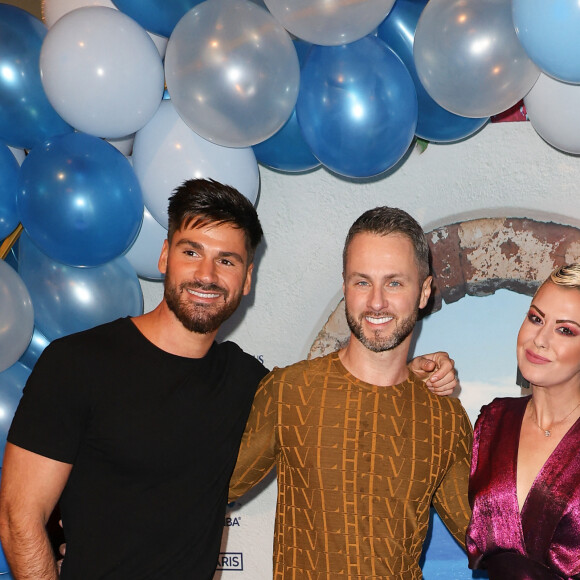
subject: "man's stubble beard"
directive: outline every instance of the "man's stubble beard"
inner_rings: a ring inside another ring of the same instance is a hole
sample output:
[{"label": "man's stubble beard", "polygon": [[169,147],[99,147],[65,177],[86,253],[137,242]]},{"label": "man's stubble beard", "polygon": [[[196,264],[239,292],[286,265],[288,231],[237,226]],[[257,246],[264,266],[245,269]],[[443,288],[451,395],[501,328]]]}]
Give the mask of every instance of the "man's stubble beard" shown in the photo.
[{"label": "man's stubble beard", "polygon": [[[168,272],[166,272],[164,291],[164,299],[169,308],[187,330],[201,334],[207,334],[218,330],[223,323],[235,312],[241,302],[242,296],[241,292],[228,303],[229,294],[225,289],[214,284],[204,284],[200,282],[184,282],[177,287],[168,280]],[[181,298],[187,294],[187,289],[219,293],[223,296],[224,301],[219,304],[206,305],[202,304],[194,304]]]},{"label": "man's stubble beard", "polygon": [[[374,338],[370,338],[364,334],[362,320],[368,315],[377,316],[377,313],[368,311],[360,316],[359,320],[355,320],[345,304],[346,319],[350,330],[356,339],[364,346],[373,352],[378,353],[394,349],[402,343],[413,331],[417,321],[418,315],[418,311],[420,299],[418,299],[416,306],[412,314],[406,318],[400,321],[396,317],[392,318],[395,323],[395,329],[388,337],[380,338],[380,330],[375,331]],[[389,314],[380,314],[380,316],[386,316]]]}]

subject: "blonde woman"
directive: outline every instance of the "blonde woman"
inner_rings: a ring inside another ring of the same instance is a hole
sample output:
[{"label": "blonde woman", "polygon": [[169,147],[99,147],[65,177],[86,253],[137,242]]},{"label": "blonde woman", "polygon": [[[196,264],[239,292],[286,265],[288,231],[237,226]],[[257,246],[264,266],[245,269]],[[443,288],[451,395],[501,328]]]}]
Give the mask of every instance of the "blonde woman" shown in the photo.
[{"label": "blonde woman", "polygon": [[517,360],[523,377],[530,383],[531,396],[496,399],[482,409],[475,426],[469,493],[473,513],[467,532],[467,544],[470,568],[487,568],[491,580],[547,580],[580,577],[580,264],[570,264],[556,269],[541,286],[534,297],[517,338]]}]

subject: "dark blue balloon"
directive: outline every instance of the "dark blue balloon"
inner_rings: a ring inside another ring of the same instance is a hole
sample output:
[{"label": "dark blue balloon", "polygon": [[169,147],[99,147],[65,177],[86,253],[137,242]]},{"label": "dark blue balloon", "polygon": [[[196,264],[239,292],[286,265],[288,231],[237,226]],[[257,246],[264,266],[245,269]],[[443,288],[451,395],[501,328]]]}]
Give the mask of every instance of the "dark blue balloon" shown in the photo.
[{"label": "dark blue balloon", "polygon": [[113,4],[121,11],[125,13],[139,23],[142,27],[151,32],[165,37],[169,37],[178,21],[192,8],[204,0],[113,0]]},{"label": "dark blue balloon", "polygon": [[20,167],[14,155],[6,145],[0,143],[0,240],[6,237],[15,229],[19,222],[17,210],[17,180]]},{"label": "dark blue balloon", "polygon": [[369,177],[380,174],[395,165],[403,156],[413,140],[417,119],[417,97],[412,79],[403,63],[385,43],[375,37],[368,36],[355,42],[340,46],[312,46],[301,72],[301,86],[296,109],[299,124],[305,139],[314,155],[330,170],[349,177]]},{"label": "dark blue balloon", "polygon": [[[2,580],[12,580],[12,576],[8,573],[10,572],[9,567],[2,549],[1,544],[0,546],[0,575],[4,576],[3,577]],[[1,477],[1,471],[0,473],[0,479]]]},{"label": "dark blue balloon", "polygon": [[51,259],[73,266],[96,266],[110,261],[125,252],[138,234],[143,216],[143,203],[140,185],[130,163],[123,154],[102,139],[81,133],[72,133],[51,140],[32,150],[23,162],[19,173],[17,206],[22,224],[30,237]]},{"label": "dark blue balloon", "polygon": [[[266,166],[285,172],[297,172],[306,171],[317,167],[321,164],[312,153],[303,137],[294,109],[293,113],[281,129],[265,141],[253,146],[257,161]],[[312,44],[295,38],[293,41],[301,67],[303,64]]]},{"label": "dark blue balloon", "polygon": [[0,4],[0,84],[0,139],[9,145],[21,148],[29,149],[41,143],[46,138],[74,131],[56,112],[46,97],[41,81],[39,65],[40,50],[47,31],[43,23],[25,10],[6,4]]},{"label": "dark blue balloon", "polygon": [[290,118],[280,130],[267,140],[253,146],[257,161],[263,165],[285,172],[300,172],[310,170],[320,166],[320,161],[313,155],[304,138],[297,120],[295,109]]},{"label": "dark blue balloon", "polygon": [[18,361],[7,369],[0,373],[0,466],[2,463],[7,435],[15,412],[22,394],[22,390],[31,371],[26,366]]},{"label": "dark blue balloon", "polygon": [[443,108],[432,99],[424,88],[418,77],[413,56],[413,49],[415,32],[419,18],[428,0],[397,0],[392,9],[378,29],[378,36],[399,56],[406,66],[414,81],[418,100],[418,116],[416,132],[417,136],[428,141],[437,142],[451,142],[460,140],[472,134],[485,125],[489,118],[469,118],[456,115]]}]

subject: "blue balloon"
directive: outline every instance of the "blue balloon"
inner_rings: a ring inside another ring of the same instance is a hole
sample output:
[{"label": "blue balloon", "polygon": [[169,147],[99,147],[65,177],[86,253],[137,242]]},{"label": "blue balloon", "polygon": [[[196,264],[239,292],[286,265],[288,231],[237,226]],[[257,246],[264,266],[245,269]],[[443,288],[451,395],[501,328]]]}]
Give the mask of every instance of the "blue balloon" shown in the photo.
[{"label": "blue balloon", "polygon": [[2,580],[12,580],[12,576],[8,573],[10,572],[9,567],[2,549],[2,547],[0,544],[0,575],[2,576]]},{"label": "blue balloon", "polygon": [[33,334],[29,345],[27,349],[20,358],[19,361],[20,362],[30,369],[34,369],[33,368],[43,351],[50,342],[37,328],[34,328]]},{"label": "blue balloon", "polygon": [[7,435],[15,412],[22,394],[22,390],[31,371],[26,366],[18,361],[7,369],[0,373],[0,466],[2,463]]},{"label": "blue balloon", "polygon": [[24,10],[7,4],[0,4],[0,67],[2,71],[0,77],[0,139],[9,145],[21,148],[30,149],[49,137],[74,131],[56,112],[46,97],[41,81],[39,65],[40,50],[47,30],[42,22]]},{"label": "blue balloon", "polygon": [[401,59],[406,66],[414,82],[418,100],[418,115],[416,135],[424,140],[443,143],[461,140],[473,134],[486,124],[489,118],[470,118],[459,116],[446,110],[435,102],[426,91],[418,77],[413,56],[413,49],[415,32],[419,18],[428,0],[397,0],[392,9],[378,29],[378,37],[385,42]]},{"label": "blue balloon", "polygon": [[530,59],[545,73],[560,81],[573,84],[580,84],[580,44],[578,40],[580,28],[580,4],[576,1],[566,0],[513,0],[512,5],[513,22],[519,40]]},{"label": "blue balloon", "polygon": [[35,327],[50,341],[72,333],[77,332],[126,316],[137,316],[143,313],[143,298],[141,286],[136,273],[125,257],[119,257],[106,264],[91,268],[77,268],[54,261],[39,250],[27,235],[22,235],[20,239],[19,260],[19,273],[29,291],[34,309]]},{"label": "blue balloon", "polygon": [[96,137],[80,133],[73,133],[55,138],[32,150],[22,164],[18,180],[18,194],[17,205],[22,224],[29,235],[42,251],[55,260],[73,266],[97,266],[108,262],[124,253],[138,234],[143,215],[143,203],[140,185],[130,163],[124,155],[108,143]]},{"label": "blue balloon", "polygon": [[280,130],[267,140],[253,146],[254,153],[258,162],[265,166],[285,172],[301,172],[310,170],[320,166],[320,162],[312,153],[303,136],[297,120],[295,109],[290,118]]},{"label": "blue balloon", "polygon": [[[317,167],[321,164],[312,153],[303,137],[297,118],[295,108],[293,113],[281,129],[270,138],[258,144],[253,146],[257,161],[263,165],[285,172],[296,172],[307,171]],[[301,68],[312,44],[295,38],[293,41]]]},{"label": "blue balloon", "polygon": [[15,157],[9,148],[5,145],[0,143],[0,239],[7,237],[16,227],[19,223],[16,200],[17,196],[17,180],[20,167]]},{"label": "blue balloon", "polygon": [[113,0],[113,4],[121,11],[125,13],[135,20],[145,29],[156,34],[166,37],[170,36],[178,21],[192,8],[204,0]]},{"label": "blue balloon", "polygon": [[368,36],[355,42],[340,46],[312,46],[301,72],[301,86],[296,109],[298,121],[305,139],[314,155],[330,170],[349,177],[369,177],[380,174],[395,165],[406,152],[413,140],[417,119],[417,97],[412,79],[402,61],[379,38]]}]

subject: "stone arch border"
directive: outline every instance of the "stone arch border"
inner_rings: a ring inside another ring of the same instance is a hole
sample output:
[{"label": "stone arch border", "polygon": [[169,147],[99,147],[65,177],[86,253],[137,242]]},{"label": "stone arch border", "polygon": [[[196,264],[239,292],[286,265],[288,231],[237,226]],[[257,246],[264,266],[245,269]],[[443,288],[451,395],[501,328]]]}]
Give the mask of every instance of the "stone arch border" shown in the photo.
[{"label": "stone arch border", "polygon": [[[500,289],[506,289],[530,296],[555,267],[563,264],[580,261],[580,229],[551,222],[544,222],[520,218],[484,218],[444,226],[428,232],[427,237],[431,249],[434,280],[434,291],[426,314],[438,311],[444,302],[448,304],[455,302],[467,295],[476,296],[488,296]],[[318,357],[341,348],[348,341],[349,333],[344,311],[344,300],[341,299],[312,344],[308,358]]]}]

